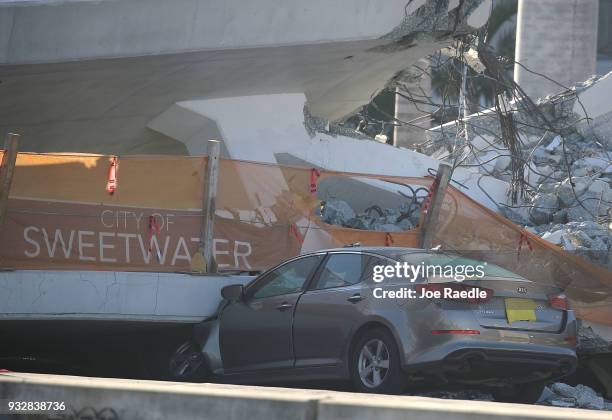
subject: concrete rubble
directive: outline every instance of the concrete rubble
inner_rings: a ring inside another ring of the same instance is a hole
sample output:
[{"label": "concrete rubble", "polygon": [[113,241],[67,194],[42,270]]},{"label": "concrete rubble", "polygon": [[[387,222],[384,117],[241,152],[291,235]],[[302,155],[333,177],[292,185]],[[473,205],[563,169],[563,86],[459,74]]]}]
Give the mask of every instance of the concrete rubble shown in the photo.
[{"label": "concrete rubble", "polygon": [[546,387],[538,403],[544,405],[590,409],[597,410],[612,410],[612,402],[606,401],[603,397],[590,387],[580,384],[573,386],[558,382],[550,385]]},{"label": "concrete rubble", "polygon": [[[519,102],[512,103],[512,115],[520,142],[521,157],[524,161],[525,196],[519,203],[509,206],[504,203],[497,203],[501,213],[516,223],[554,244],[583,256],[601,265],[612,267],[612,102],[608,99],[612,86],[612,73],[603,77],[590,79],[561,94],[538,100],[537,106],[555,129],[555,133],[543,128],[545,124],[535,118]],[[512,177],[512,163],[510,151],[503,143],[498,115],[491,110],[469,116],[466,120],[468,141],[456,137],[458,120],[429,130],[427,143],[423,147],[426,153],[438,158],[463,160],[461,165],[481,174],[488,174],[509,182]],[[457,141],[460,146],[459,152],[450,153]]]},{"label": "concrete rubble", "polygon": [[599,336],[590,326],[585,326],[581,324],[578,330],[579,338],[578,336],[580,354],[612,354],[612,343]]},{"label": "concrete rubble", "polygon": [[475,389],[462,389],[458,390],[438,390],[426,392],[420,392],[413,395],[419,396],[435,398],[448,399],[471,400],[488,401],[493,401],[493,396],[489,393],[481,390]]},{"label": "concrete rubble", "polygon": [[[612,402],[605,399],[593,389],[584,385],[571,386],[564,383],[557,382],[546,386],[537,404],[560,407],[591,409],[594,410],[607,410],[612,411]],[[492,395],[484,390],[476,389],[444,390],[439,390],[424,392],[420,392],[412,395],[436,398],[466,400],[494,401]]]},{"label": "concrete rubble", "polygon": [[404,203],[398,208],[382,208],[376,205],[369,207],[362,212],[356,213],[350,205],[345,201],[338,199],[330,199],[322,202],[319,215],[325,223],[356,229],[389,232],[399,232],[414,229],[419,220],[420,210],[420,204],[416,203]]}]

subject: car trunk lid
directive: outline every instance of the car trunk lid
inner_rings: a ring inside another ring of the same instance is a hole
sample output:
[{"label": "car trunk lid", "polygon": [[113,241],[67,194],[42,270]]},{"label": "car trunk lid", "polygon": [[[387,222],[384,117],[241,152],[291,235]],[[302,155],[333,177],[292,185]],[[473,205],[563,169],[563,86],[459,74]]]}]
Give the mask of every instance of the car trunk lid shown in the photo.
[{"label": "car trunk lid", "polygon": [[477,280],[467,280],[464,284],[485,288],[493,290],[493,296],[485,301],[478,301],[470,305],[475,316],[482,327],[491,328],[523,330],[537,332],[559,332],[563,327],[565,316],[565,311],[551,306],[549,296],[559,294],[560,290],[557,286],[539,284],[525,279],[511,278],[489,278]]}]

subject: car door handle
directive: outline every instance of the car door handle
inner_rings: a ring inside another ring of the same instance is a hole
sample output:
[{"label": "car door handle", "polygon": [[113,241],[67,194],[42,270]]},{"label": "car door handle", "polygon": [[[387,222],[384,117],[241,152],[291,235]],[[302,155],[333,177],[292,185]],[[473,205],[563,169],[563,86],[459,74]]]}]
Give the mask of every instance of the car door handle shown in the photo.
[{"label": "car door handle", "polygon": [[364,297],[363,297],[359,294],[355,294],[350,297],[346,300],[352,303],[357,303],[365,299]]},{"label": "car door handle", "polygon": [[293,305],[287,302],[284,302],[277,306],[276,305],[276,309],[280,311],[284,311],[293,307]]}]

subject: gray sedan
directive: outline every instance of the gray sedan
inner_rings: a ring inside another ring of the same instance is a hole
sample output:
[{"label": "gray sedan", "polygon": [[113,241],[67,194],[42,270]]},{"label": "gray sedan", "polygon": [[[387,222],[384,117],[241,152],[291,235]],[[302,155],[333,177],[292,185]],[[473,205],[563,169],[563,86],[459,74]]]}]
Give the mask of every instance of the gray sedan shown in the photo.
[{"label": "gray sedan", "polygon": [[[222,289],[223,300],[215,317],[195,326],[192,340],[182,343],[167,359],[165,369],[170,379],[195,381],[220,380],[236,383],[262,383],[333,379],[349,379],[359,392],[400,393],[408,383],[424,382],[441,384],[456,383],[488,388],[501,401],[534,402],[546,383],[571,373],[575,368],[576,320],[564,294],[555,286],[538,284],[499,267],[447,253],[405,248],[377,248],[355,247],[321,251],[291,259],[262,274],[247,285],[231,285]],[[479,266],[482,273],[473,273],[460,281],[428,272],[423,268],[431,266],[456,267]],[[403,278],[399,268],[412,267],[413,279]],[[381,281],[382,267],[393,267]]]}]

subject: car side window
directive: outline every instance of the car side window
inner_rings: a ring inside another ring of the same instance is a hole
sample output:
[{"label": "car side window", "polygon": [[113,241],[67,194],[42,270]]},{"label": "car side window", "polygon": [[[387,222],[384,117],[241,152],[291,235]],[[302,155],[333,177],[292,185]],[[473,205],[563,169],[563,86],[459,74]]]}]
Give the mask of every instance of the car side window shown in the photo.
[{"label": "car side window", "polygon": [[294,293],[302,290],[307,280],[318,264],[323,256],[316,255],[298,259],[283,265],[265,275],[254,283],[247,292],[249,298],[256,299]]},{"label": "car side window", "polygon": [[360,254],[345,254],[339,253],[337,254],[330,254],[313,288],[318,290],[339,287],[347,286],[359,283],[361,280],[365,258]]},{"label": "car side window", "polygon": [[[421,283],[425,281],[421,275],[412,280],[413,266],[418,264],[407,263],[408,265],[404,266],[405,262],[393,260],[387,258],[371,256],[366,263],[363,278],[366,282],[371,283],[379,284],[383,282],[390,283]],[[391,275],[385,274],[385,266],[392,266],[393,268]],[[399,262],[400,266],[400,276],[396,276],[396,266]],[[418,274],[421,267],[414,267]]]},{"label": "car side window", "polygon": [[383,267],[387,265],[395,265],[392,261],[382,258],[370,256],[365,264],[365,267],[363,275],[363,279],[368,282],[372,282],[379,283],[383,278],[379,268],[377,271],[374,267]]}]

